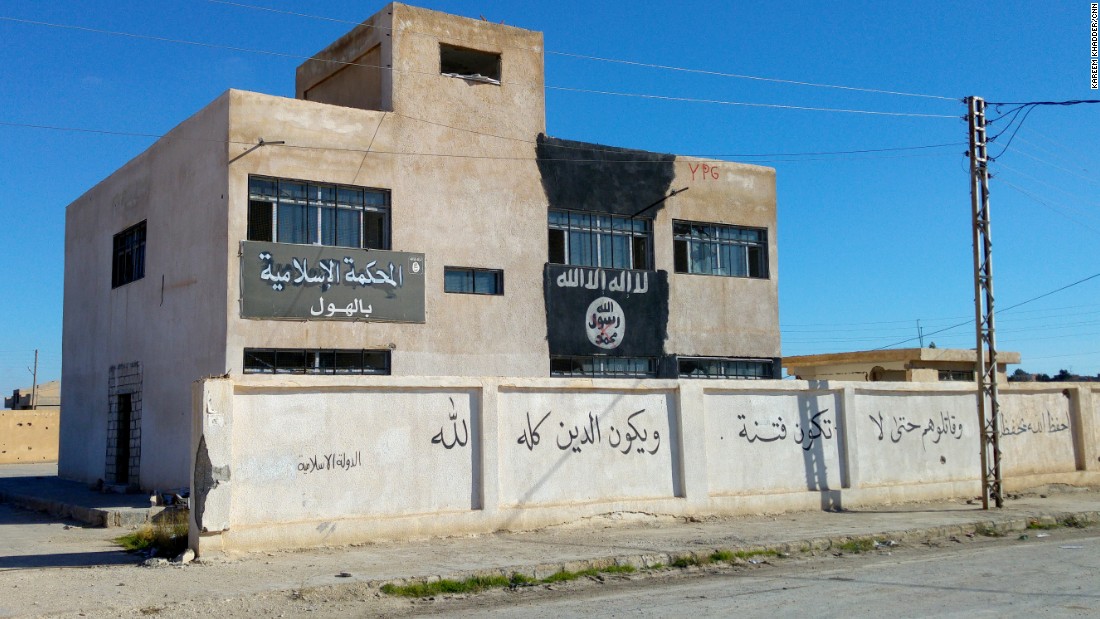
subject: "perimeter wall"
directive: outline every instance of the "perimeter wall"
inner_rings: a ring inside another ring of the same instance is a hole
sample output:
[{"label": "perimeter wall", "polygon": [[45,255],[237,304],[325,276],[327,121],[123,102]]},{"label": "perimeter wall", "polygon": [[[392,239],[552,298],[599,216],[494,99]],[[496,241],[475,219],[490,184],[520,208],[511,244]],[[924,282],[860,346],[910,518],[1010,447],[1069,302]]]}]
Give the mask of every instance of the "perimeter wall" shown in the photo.
[{"label": "perimeter wall", "polygon": [[[979,431],[973,386],[944,384],[779,381],[617,380],[248,376],[199,380],[193,390],[191,546],[200,553],[294,547],[534,528],[604,513],[624,511],[687,516],[866,506],[891,502],[980,495]],[[1097,417],[1100,413],[1100,385],[1008,385],[1002,390],[1003,474],[1007,491],[1048,483],[1087,484],[1099,480]]]}]

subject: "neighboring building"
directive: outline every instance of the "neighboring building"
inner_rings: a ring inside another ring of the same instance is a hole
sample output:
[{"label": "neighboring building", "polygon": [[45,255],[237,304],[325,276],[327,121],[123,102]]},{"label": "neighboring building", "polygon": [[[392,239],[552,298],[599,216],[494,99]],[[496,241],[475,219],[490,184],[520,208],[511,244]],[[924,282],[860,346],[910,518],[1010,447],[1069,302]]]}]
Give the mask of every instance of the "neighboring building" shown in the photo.
[{"label": "neighboring building", "polygon": [[693,159],[546,137],[542,33],[392,3],[297,69],[296,100],[231,89],[67,207],[64,336],[64,396],[60,472],[63,477],[153,488],[188,484],[192,381],[226,373],[387,374],[398,376],[726,377],[780,378],[774,169]]},{"label": "neighboring building", "polygon": [[[912,348],[783,357],[783,364],[788,374],[802,380],[835,380],[921,382],[956,381],[975,382],[976,355],[975,350],[927,348]],[[1000,382],[1007,382],[1006,365],[1020,363],[1021,358],[1018,352],[999,351],[998,356],[998,377]]]},{"label": "neighboring building", "polygon": [[61,392],[60,381],[47,381],[34,387],[27,387],[13,390],[12,397],[4,397],[4,408],[16,410],[25,410],[33,408],[41,409],[45,408],[55,410],[60,408],[60,397]]},{"label": "neighboring building", "polygon": [[12,397],[3,399],[6,410],[0,410],[0,464],[47,462],[58,461],[60,398],[60,381],[49,381],[38,385],[33,390],[36,396],[32,400],[32,387],[13,390]]}]

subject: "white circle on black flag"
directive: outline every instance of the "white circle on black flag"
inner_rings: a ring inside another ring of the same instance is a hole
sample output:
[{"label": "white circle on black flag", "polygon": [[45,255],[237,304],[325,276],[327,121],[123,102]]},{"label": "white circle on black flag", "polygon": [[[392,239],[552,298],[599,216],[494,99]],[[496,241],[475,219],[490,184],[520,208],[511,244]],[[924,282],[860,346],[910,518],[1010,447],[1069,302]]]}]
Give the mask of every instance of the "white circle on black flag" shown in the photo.
[{"label": "white circle on black flag", "polygon": [[613,299],[606,297],[599,297],[589,305],[584,318],[586,331],[589,341],[596,346],[605,349],[613,349],[618,347],[622,342],[625,335],[625,315],[620,305]]}]

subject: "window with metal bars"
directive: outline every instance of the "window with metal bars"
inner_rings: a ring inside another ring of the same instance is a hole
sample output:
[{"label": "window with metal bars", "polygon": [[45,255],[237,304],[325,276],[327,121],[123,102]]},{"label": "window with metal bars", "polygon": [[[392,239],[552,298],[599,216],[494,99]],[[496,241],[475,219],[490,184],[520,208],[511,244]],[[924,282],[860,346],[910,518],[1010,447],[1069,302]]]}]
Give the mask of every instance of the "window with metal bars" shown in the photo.
[{"label": "window with metal bars", "polygon": [[145,270],[146,221],[143,221],[113,236],[112,288],[116,288],[143,278]]},{"label": "window with metal bars", "polygon": [[674,248],[674,270],[678,273],[683,273],[768,279],[768,249],[767,230],[718,224],[673,220]]},{"label": "window with metal bars", "polygon": [[248,240],[374,249],[390,249],[390,193],[384,190],[253,176],[249,176]]},{"label": "window with metal bars", "polygon": [[608,268],[647,270],[652,268],[651,244],[652,234],[652,220],[574,211],[550,210],[548,219],[549,237],[549,263]]},{"label": "window with metal bars", "polygon": [[444,267],[444,291],[448,293],[456,293],[490,295],[504,295],[503,271],[499,270],[461,267]]},{"label": "window with metal bars", "polygon": [[303,349],[245,348],[244,353],[244,373],[279,374],[311,374],[354,375],[359,374],[390,375],[390,350],[370,350],[336,349],[327,350]]},{"label": "window with metal bars", "polygon": [[724,378],[741,379],[774,379],[774,360],[766,359],[720,358],[708,357],[678,357],[679,376],[683,378],[705,378],[720,379]]},{"label": "window with metal bars", "polygon": [[550,356],[550,376],[564,376],[606,378],[651,378],[657,375],[657,359],[652,357],[612,357],[590,356]]}]

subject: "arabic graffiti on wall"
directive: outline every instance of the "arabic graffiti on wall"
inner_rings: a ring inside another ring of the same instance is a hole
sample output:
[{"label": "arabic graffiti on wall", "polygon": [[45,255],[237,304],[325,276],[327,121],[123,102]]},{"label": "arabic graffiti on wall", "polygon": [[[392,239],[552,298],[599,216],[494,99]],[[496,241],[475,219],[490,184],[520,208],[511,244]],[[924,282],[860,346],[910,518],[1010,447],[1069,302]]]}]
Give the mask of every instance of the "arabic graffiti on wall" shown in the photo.
[{"label": "arabic graffiti on wall", "polygon": [[448,397],[450,404],[450,411],[447,417],[451,424],[449,431],[445,423],[440,426],[440,430],[431,439],[431,445],[439,445],[448,450],[452,449],[457,446],[462,447],[466,446],[470,437],[469,429],[466,418],[461,419],[461,436],[459,430],[459,414],[456,409],[453,397]]},{"label": "arabic graffiti on wall", "polygon": [[[644,425],[646,409],[642,408],[629,414],[625,420],[626,427],[617,428],[613,425],[608,425],[606,433],[601,427],[600,418],[592,412],[588,412],[585,421],[569,426],[566,421],[560,420],[554,435],[554,445],[562,452],[581,453],[587,445],[595,449],[602,445],[625,455],[630,453],[654,455],[659,451],[661,444],[661,435],[659,430]],[[517,444],[524,446],[529,451],[534,451],[542,442],[541,428],[554,413],[550,410],[536,421],[529,410],[526,414],[526,425],[516,440]],[[564,417],[572,417],[566,413]]]},{"label": "arabic graffiti on wall", "polygon": [[887,436],[892,443],[898,444],[909,434],[919,431],[922,447],[927,450],[927,443],[938,444],[945,438],[961,440],[963,436],[963,422],[958,421],[954,413],[940,412],[938,416],[931,416],[925,421],[918,423],[913,422],[904,415],[885,418],[881,411],[874,415],[869,415],[870,420],[874,424],[877,431],[877,439],[883,441]]},{"label": "arabic graffiti on wall", "polygon": [[297,468],[298,473],[308,474],[315,472],[339,470],[345,471],[362,466],[361,452],[357,451],[350,454],[346,452],[307,456],[298,463]]},{"label": "arabic graffiti on wall", "polygon": [[824,416],[830,411],[826,408],[812,415],[807,428],[803,428],[801,422],[794,422],[793,431],[788,432],[788,428],[781,415],[776,417],[774,421],[766,421],[762,424],[755,420],[749,423],[745,414],[738,414],[737,419],[743,423],[738,436],[745,439],[750,444],[755,442],[768,443],[790,439],[807,451],[813,448],[815,443],[819,438],[823,441],[834,439],[833,419]]},{"label": "arabic graffiti on wall", "polygon": [[1070,427],[1070,419],[1068,411],[1064,414],[1066,419],[1062,421],[1062,415],[1057,415],[1046,410],[1036,417],[1022,416],[1012,417],[1002,415],[1003,419],[1001,432],[1002,436],[1015,436],[1027,434],[1050,434],[1067,431]]},{"label": "arabic graffiti on wall", "polygon": [[424,254],[306,245],[243,241],[241,254],[242,316],[249,318],[269,318],[379,320],[410,322],[424,322]]}]

